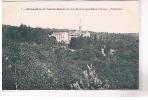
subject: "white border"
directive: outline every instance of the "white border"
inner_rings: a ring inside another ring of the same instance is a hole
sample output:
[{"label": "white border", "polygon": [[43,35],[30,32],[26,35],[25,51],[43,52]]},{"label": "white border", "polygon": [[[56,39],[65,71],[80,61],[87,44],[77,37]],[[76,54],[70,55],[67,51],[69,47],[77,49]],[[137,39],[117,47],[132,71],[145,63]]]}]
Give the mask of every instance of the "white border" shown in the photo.
[{"label": "white border", "polygon": [[[1,85],[1,93],[0,93],[3,99],[5,98],[5,100],[7,99],[11,100],[15,98],[13,97],[17,97],[18,100],[20,100],[24,99],[24,100],[28,99],[32,99],[35,100],[31,97],[37,97],[34,99],[38,100],[39,99],[43,99],[43,97],[46,97],[46,99],[50,99],[49,96],[52,97],[65,97],[63,96],[72,97],[78,96],[81,97],[88,97],[88,96],[92,97],[109,96],[109,97],[114,96],[148,96],[148,0],[141,0],[141,26],[141,30],[139,40],[140,38],[140,47],[139,51],[140,57],[139,59],[140,63],[140,71],[139,69],[140,77],[140,89],[138,90],[111,90],[87,91],[76,91],[72,90],[66,91],[61,91],[47,90],[43,91],[39,90],[26,91],[2,91],[2,78],[0,83]],[[1,58],[0,63],[1,64],[0,71],[2,74],[2,25],[0,28],[1,35],[0,38],[1,45],[0,43],[0,54]],[[1,10],[0,9],[1,16],[2,14],[2,1],[0,4]],[[2,24],[2,16],[1,17],[0,21]],[[1,79],[2,77],[2,76],[0,77]],[[60,100],[62,99],[60,98],[59,98]],[[16,98],[14,99],[16,100]],[[65,98],[63,99],[65,100]],[[69,98],[67,99],[69,100]]]}]

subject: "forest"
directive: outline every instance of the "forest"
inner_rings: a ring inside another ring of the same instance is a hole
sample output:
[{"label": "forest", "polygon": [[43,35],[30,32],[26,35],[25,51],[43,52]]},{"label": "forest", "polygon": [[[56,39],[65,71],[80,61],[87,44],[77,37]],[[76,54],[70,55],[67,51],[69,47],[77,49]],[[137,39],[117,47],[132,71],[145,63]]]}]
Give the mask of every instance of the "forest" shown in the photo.
[{"label": "forest", "polygon": [[55,29],[45,28],[47,29],[37,27],[35,28],[25,25],[21,24],[20,26],[2,25],[2,89],[5,90],[95,90],[118,89],[139,89],[139,37],[138,33],[116,33],[90,32],[92,37],[84,37],[72,38],[69,44],[62,43],[58,43],[55,37],[49,37],[53,32],[64,31],[69,32],[73,30],[65,29]]}]

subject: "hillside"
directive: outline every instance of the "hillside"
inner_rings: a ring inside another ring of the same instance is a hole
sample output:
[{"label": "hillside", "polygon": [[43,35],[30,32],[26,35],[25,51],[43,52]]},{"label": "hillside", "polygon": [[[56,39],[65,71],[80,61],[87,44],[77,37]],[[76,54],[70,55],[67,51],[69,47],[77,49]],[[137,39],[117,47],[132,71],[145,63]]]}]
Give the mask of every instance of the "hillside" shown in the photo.
[{"label": "hillside", "polygon": [[[50,29],[34,28],[24,25],[18,26],[3,25],[2,30],[3,28],[2,37],[3,41],[2,46],[2,88],[5,90],[14,90],[18,89],[23,90],[39,90],[37,89],[46,90],[61,90],[82,89],[86,90],[103,89],[137,89],[139,84],[139,49],[139,41],[137,33],[133,34],[134,33],[123,34],[103,33],[91,32],[93,33],[92,37],[88,38],[81,37],[72,39],[69,45],[62,43],[58,43],[54,37],[49,38],[47,34],[52,34],[52,32],[61,31],[71,31],[65,29],[61,30],[57,29]],[[105,57],[102,53],[102,47],[104,49]]]}]

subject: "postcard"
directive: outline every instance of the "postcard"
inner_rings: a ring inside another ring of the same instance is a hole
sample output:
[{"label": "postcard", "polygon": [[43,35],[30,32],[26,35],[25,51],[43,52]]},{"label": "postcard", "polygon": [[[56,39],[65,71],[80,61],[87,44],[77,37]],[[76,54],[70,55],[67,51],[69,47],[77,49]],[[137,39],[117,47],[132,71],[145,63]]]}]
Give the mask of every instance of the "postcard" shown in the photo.
[{"label": "postcard", "polygon": [[57,1],[49,0],[3,0],[2,10],[3,12],[2,16],[3,20],[2,25],[2,89],[5,90],[132,90],[139,89],[139,0],[82,0],[55,0]]}]

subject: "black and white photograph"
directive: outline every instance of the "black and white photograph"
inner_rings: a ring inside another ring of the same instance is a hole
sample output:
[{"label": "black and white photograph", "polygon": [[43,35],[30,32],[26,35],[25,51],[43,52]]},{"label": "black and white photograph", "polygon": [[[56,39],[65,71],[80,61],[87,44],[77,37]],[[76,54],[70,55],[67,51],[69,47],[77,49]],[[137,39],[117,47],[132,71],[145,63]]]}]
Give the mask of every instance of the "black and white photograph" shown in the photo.
[{"label": "black and white photograph", "polygon": [[139,89],[139,1],[133,0],[126,1],[122,0],[110,1],[68,1],[44,1],[28,2],[6,1],[4,0],[2,8],[3,13],[2,16],[3,20],[2,21],[2,89],[5,90],[135,90]]}]

